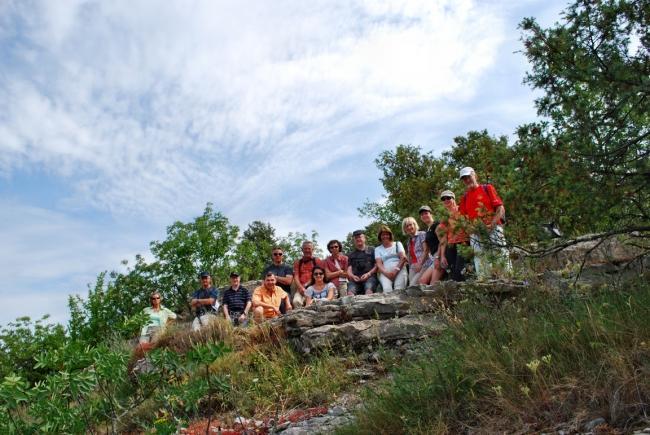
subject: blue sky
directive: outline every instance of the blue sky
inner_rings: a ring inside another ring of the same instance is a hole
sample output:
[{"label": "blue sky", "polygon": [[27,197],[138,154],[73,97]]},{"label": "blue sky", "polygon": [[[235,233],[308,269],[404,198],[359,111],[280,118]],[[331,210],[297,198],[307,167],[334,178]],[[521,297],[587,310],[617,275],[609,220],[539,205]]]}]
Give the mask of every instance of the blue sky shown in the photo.
[{"label": "blue sky", "polygon": [[243,230],[253,219],[270,222],[281,236],[290,231],[319,231],[321,242],[344,235],[364,224],[356,209],[367,199],[380,200],[383,194],[374,160],[380,152],[400,144],[413,144],[439,152],[449,147],[453,137],[486,127],[494,135],[511,135],[518,124],[534,120],[533,92],[521,83],[526,67],[516,26],[524,16],[535,16],[546,26],[558,20],[565,1],[373,1],[369,0],[289,1],[22,1],[0,1],[0,297],[2,325],[23,314],[37,318],[48,312],[54,321],[67,321],[67,295],[82,294],[100,271],[120,268],[120,260],[147,253],[150,240],[163,240],[166,226],[177,220],[191,220],[210,202]]}]

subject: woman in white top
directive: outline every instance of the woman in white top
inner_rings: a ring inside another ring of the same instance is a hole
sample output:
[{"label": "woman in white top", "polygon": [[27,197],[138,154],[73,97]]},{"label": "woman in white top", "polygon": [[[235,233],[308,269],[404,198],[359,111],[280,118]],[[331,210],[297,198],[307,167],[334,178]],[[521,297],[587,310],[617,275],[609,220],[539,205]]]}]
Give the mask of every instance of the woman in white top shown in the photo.
[{"label": "woman in white top", "polygon": [[312,278],[305,291],[305,307],[309,306],[316,301],[320,302],[326,300],[333,300],[335,294],[336,288],[331,282],[326,282],[325,271],[321,266],[314,266],[312,273]]},{"label": "woman in white top", "polygon": [[146,345],[150,343],[159,335],[163,332],[169,320],[176,320],[176,314],[167,308],[161,305],[161,296],[158,291],[154,291],[150,296],[151,306],[142,310],[150,317],[148,323],[144,325],[141,331],[139,341],[141,345]]},{"label": "woman in white top", "polygon": [[379,279],[384,293],[388,293],[394,290],[401,290],[406,288],[408,275],[405,266],[407,260],[402,242],[397,241],[393,241],[393,234],[389,227],[382,225],[379,230],[378,235],[378,240],[382,243],[375,248],[375,258],[379,274]]}]

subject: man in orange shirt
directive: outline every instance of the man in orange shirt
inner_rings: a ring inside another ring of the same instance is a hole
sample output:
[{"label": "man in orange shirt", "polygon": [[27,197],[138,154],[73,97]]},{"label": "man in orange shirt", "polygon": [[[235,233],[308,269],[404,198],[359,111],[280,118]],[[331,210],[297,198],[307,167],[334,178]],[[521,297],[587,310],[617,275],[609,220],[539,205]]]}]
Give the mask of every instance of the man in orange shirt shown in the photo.
[{"label": "man in orange shirt", "polygon": [[509,272],[511,265],[504,235],[503,226],[505,215],[505,207],[495,188],[490,184],[479,185],[474,169],[470,167],[463,167],[460,172],[460,178],[466,187],[466,191],[460,202],[459,212],[475,224],[484,224],[488,233],[488,237],[482,239],[479,233],[475,230],[470,236],[470,244],[474,251],[474,264],[477,277],[488,276],[490,271],[490,265],[487,257],[496,255],[503,268]]},{"label": "man in orange shirt", "polygon": [[284,300],[287,312],[292,309],[288,294],[280,287],[276,285],[276,277],[272,272],[268,272],[265,277],[263,285],[255,289],[253,294],[252,301],[254,312],[254,319],[255,323],[260,323],[265,320],[277,317],[281,315],[280,308],[280,303]]}]

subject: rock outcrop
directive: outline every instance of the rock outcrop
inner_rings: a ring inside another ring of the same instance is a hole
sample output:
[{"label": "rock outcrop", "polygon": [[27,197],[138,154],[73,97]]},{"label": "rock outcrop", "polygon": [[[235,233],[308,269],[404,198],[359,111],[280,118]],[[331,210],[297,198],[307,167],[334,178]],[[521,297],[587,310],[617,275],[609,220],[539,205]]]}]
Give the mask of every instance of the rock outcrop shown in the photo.
[{"label": "rock outcrop", "polygon": [[376,343],[389,343],[414,340],[429,336],[440,334],[447,326],[445,308],[451,301],[463,298],[472,293],[516,295],[527,286],[521,282],[492,281],[484,283],[474,282],[468,283],[442,282],[432,286],[414,286],[400,292],[346,297],[337,300],[321,302],[306,308],[295,310],[274,321],[274,325],[283,329],[287,337],[297,350],[303,353],[315,352],[337,348],[347,348],[358,349]]}]

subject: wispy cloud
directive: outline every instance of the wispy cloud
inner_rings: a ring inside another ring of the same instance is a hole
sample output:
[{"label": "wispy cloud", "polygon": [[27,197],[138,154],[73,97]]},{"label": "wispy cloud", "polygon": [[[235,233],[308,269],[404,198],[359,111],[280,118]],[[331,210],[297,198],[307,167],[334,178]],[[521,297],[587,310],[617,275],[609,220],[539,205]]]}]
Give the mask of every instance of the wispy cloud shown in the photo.
[{"label": "wispy cloud", "polygon": [[405,1],[239,2],[235,4],[208,1],[184,2],[87,2],[11,2],[4,8],[9,17],[0,21],[0,42],[8,56],[1,66],[0,101],[0,171],[6,175],[24,165],[37,164],[75,182],[76,192],[67,205],[91,205],[110,212],[172,216],[180,208],[212,198],[217,204],[259,201],[278,187],[264,182],[279,172],[292,175],[285,183],[308,175],[315,168],[305,163],[312,161],[314,149],[328,149],[318,157],[320,168],[378,147],[370,140],[346,147],[334,146],[336,138],[375,120],[392,116],[414,105],[433,104],[445,98],[466,99],[472,96],[478,79],[489,66],[502,39],[503,23],[497,11],[467,1]]}]

